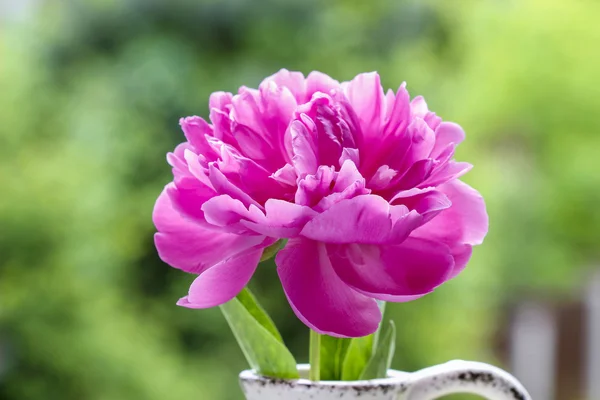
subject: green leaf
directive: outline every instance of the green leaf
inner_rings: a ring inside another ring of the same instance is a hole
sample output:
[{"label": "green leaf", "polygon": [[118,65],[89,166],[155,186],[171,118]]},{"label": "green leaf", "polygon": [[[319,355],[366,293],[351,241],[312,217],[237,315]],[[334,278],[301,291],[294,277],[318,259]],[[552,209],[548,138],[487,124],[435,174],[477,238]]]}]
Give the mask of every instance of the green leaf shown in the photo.
[{"label": "green leaf", "polygon": [[255,297],[248,288],[244,288],[236,297],[257,322],[270,332],[274,337],[282,343],[284,343],[282,338],[277,328],[272,320],[261,305],[260,305]]},{"label": "green leaf", "polygon": [[321,335],[320,358],[320,380],[341,380],[342,374],[342,366],[346,353],[351,341],[349,338],[338,338],[325,335]]},{"label": "green leaf", "polygon": [[342,370],[341,379],[345,381],[352,381],[360,379],[360,377],[371,357],[372,353],[373,341],[374,335],[368,335],[368,336],[351,339],[342,366]]},{"label": "green leaf", "polygon": [[386,301],[376,300],[380,310],[382,316],[382,320],[379,325],[378,328],[374,334],[373,343],[373,347],[371,348],[377,348],[381,334],[382,329],[383,325],[383,318],[385,317]]},{"label": "green leaf", "polygon": [[235,337],[252,369],[256,370],[261,375],[285,379],[295,379],[299,377],[296,360],[283,343],[281,337],[272,321],[249,291],[245,289],[234,299],[220,306],[223,313]]},{"label": "green leaf", "polygon": [[266,248],[261,256],[260,262],[263,262],[270,259],[276,255],[278,251],[284,247],[287,242],[287,239],[280,239],[272,245]]},{"label": "green leaf", "polygon": [[[373,354],[373,348],[377,348],[383,324],[381,322],[377,330],[374,334],[358,338],[353,338],[348,346],[345,357],[342,364],[342,373],[340,379],[347,381],[357,380],[360,379]],[[382,301],[377,301],[382,315],[384,314],[386,302]]]},{"label": "green leaf", "polygon": [[395,349],[395,340],[396,334],[394,322],[389,320],[389,326],[381,336],[377,347],[374,352],[365,369],[361,374],[360,379],[371,379],[384,378],[387,376],[387,372],[391,364]]}]

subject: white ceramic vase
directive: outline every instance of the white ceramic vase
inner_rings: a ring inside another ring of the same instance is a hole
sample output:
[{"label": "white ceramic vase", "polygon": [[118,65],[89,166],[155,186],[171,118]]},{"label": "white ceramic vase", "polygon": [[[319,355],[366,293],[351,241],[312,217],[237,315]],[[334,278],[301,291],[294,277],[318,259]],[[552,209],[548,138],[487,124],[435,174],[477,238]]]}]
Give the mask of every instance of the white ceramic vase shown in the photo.
[{"label": "white ceramic vase", "polygon": [[[296,380],[286,380],[263,377],[250,370],[244,371],[240,374],[240,383],[247,400],[332,400],[336,399],[353,400],[433,400],[445,395],[460,393],[469,393],[479,395],[488,400],[531,400],[530,396],[518,380],[505,371],[485,363],[456,360],[411,373],[392,370],[388,371],[388,378],[362,381],[327,381],[313,382],[304,378]],[[302,364],[298,368],[302,377],[307,377],[309,366]]]}]

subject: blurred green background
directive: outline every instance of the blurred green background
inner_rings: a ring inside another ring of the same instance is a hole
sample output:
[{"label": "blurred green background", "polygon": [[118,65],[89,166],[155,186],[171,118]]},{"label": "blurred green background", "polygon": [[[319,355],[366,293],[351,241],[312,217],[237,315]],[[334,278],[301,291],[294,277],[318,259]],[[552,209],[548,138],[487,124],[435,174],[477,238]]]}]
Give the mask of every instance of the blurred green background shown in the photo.
[{"label": "blurred green background", "polygon": [[[447,120],[460,122],[469,137],[458,150],[456,158],[476,165],[465,179],[486,197],[491,222],[489,235],[461,276],[421,300],[387,307],[399,330],[394,368],[412,370],[457,357],[506,364],[496,339],[505,326],[506,308],[524,299],[543,299],[556,303],[575,300],[599,254],[600,222],[600,51],[600,2],[580,0],[482,0],[474,1],[373,0],[228,0],[224,1],[96,0],[83,1],[1,0],[0,19],[0,399],[112,399],[241,399],[235,375],[247,366],[219,310],[190,310],[174,306],[194,278],[162,264],[154,251],[151,213],[154,201],[171,176],[164,154],[185,139],[177,126],[179,116],[208,114],[208,95],[215,90],[236,91],[240,85],[254,86],[281,67],[305,72],[318,69],[344,81],[363,71],[379,70],[385,87],[397,88],[405,79],[412,96],[423,94],[432,109]],[[283,336],[300,361],[307,361],[308,333],[288,308],[272,265],[264,265],[250,285],[281,328]]]}]

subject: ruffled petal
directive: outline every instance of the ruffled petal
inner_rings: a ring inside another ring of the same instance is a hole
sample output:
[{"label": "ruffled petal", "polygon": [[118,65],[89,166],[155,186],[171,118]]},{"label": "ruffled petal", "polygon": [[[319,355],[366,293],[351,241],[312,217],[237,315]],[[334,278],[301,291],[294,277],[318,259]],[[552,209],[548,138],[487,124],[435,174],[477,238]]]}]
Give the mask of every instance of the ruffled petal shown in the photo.
[{"label": "ruffled petal", "polygon": [[[410,135],[406,134],[406,129],[411,121],[410,104],[410,98],[404,82],[399,88],[392,104],[387,104],[387,107],[393,109],[386,118],[386,123],[381,129],[382,134],[377,135],[374,139],[368,142],[361,141],[360,149],[361,153],[361,160],[360,169],[365,177],[370,178],[381,165],[388,165],[393,169],[397,170],[408,153],[412,145],[412,139]],[[391,101],[391,97],[388,97],[388,101]]]},{"label": "ruffled petal", "polygon": [[233,149],[226,146],[221,147],[221,160],[217,162],[218,168],[226,177],[228,180],[242,191],[247,194],[258,203],[262,204],[270,198],[279,198],[290,197],[293,193],[293,188],[290,188],[288,184],[284,184],[272,178],[272,174],[254,161],[243,156]]},{"label": "ruffled petal", "polygon": [[292,162],[299,177],[303,177],[309,174],[315,174],[319,166],[316,145],[314,135],[311,128],[310,130],[304,123],[299,120],[294,120],[290,125],[289,129],[292,143],[292,151],[293,153]]},{"label": "ruffled petal", "polygon": [[410,189],[420,185],[427,186],[433,186],[424,184],[431,175],[435,166],[435,161],[431,159],[421,159],[412,164],[404,174],[393,180],[391,184],[391,188],[394,191],[401,191]]},{"label": "ruffled petal", "polygon": [[193,220],[201,225],[205,223],[204,213],[201,208],[204,203],[215,195],[214,191],[197,180],[191,179],[184,179],[175,184],[170,184],[165,187],[165,192],[170,199],[173,208],[187,218]]},{"label": "ruffled petal", "polygon": [[463,129],[457,124],[450,122],[441,122],[435,130],[435,145],[431,153],[431,157],[437,158],[443,149],[451,143],[457,145],[463,141],[465,137],[465,133]]},{"label": "ruffled petal", "polygon": [[282,69],[274,74],[264,79],[260,86],[268,85],[270,81],[273,81],[279,86],[288,88],[295,97],[298,102],[302,102],[306,101],[305,99],[306,85],[305,81],[304,76],[301,72],[296,72],[285,69]]},{"label": "ruffled petal", "polygon": [[273,173],[270,177],[271,178],[280,183],[291,187],[295,187],[298,177],[294,168],[292,164],[285,164],[285,165]]},{"label": "ruffled petal", "polygon": [[260,86],[260,92],[262,103],[261,117],[265,131],[265,136],[274,146],[276,150],[286,163],[291,161],[291,147],[285,143],[286,135],[286,131],[295,111],[297,106],[297,102],[294,95],[288,87],[279,85],[273,81],[268,81]]},{"label": "ruffled petal", "polygon": [[454,258],[455,264],[449,278],[453,278],[459,274],[466,266],[471,257],[472,253],[472,246],[468,245],[458,245],[451,249],[451,252]]},{"label": "ruffled petal", "polygon": [[248,283],[254,273],[262,255],[263,247],[227,259],[203,272],[195,279],[190,288],[188,295],[179,300],[177,304],[184,307],[191,308],[208,308],[217,306],[227,302],[234,298]]},{"label": "ruffled petal", "polygon": [[265,215],[255,216],[253,220],[242,220],[241,224],[256,233],[275,238],[289,238],[297,236],[303,228],[306,223],[318,214],[310,208],[281,200],[273,199],[269,199],[265,204]]},{"label": "ruffled petal", "polygon": [[319,92],[326,94],[330,94],[331,90],[337,89],[340,85],[339,82],[333,79],[327,75],[323,73],[317,71],[313,71],[307,76],[306,81],[306,96],[303,101],[308,101],[312,97],[314,93]]},{"label": "ruffled petal", "polygon": [[179,122],[182,129],[188,141],[194,148],[196,154],[202,154],[206,157],[214,156],[214,153],[211,148],[207,143],[206,136],[213,136],[213,129],[203,118],[196,116],[190,116],[192,117],[181,118]]},{"label": "ruffled petal", "polygon": [[424,118],[425,116],[429,111],[428,106],[423,96],[417,96],[410,102],[410,106],[411,114],[415,116],[420,118]]},{"label": "ruffled petal", "polygon": [[358,74],[352,81],[343,83],[342,86],[348,99],[360,121],[362,131],[365,137],[367,143],[381,134],[380,129],[382,119],[385,115],[385,96],[380,81],[379,75],[375,72]]},{"label": "ruffled petal", "polygon": [[380,246],[355,244],[339,246],[328,246],[328,252],[333,268],[343,281],[362,293],[378,299],[394,301],[402,301],[426,294],[447,280],[454,266],[454,260],[448,247],[441,243],[408,237],[402,244]]},{"label": "ruffled petal", "polygon": [[452,247],[459,244],[477,245],[481,244],[488,230],[489,223],[484,200],[478,192],[465,183],[455,180],[436,187],[438,190],[445,194],[452,203],[451,207],[439,213],[436,217],[413,232],[413,236],[431,240],[440,241]]},{"label": "ruffled petal", "polygon": [[292,239],[287,244],[284,249],[280,250],[276,257],[277,270],[288,300],[299,319],[312,329],[319,333],[339,337],[358,337],[370,334],[376,330],[381,319],[381,313],[376,301],[355,291],[343,282],[334,271],[328,258],[326,250],[323,244],[314,241],[303,239]]},{"label": "ruffled petal", "polygon": [[216,192],[221,195],[228,195],[241,201],[245,206],[254,205],[260,208],[260,205],[251,197],[249,195],[234,184],[224,175],[214,163],[209,165],[209,179]]},{"label": "ruffled petal", "polygon": [[216,109],[228,111],[231,107],[232,101],[232,97],[233,97],[232,93],[222,91],[218,91],[212,93],[209,98],[209,109]]},{"label": "ruffled petal", "polygon": [[345,138],[351,138],[351,134],[348,125],[329,107],[322,106],[317,109],[315,122],[317,134],[319,161],[320,165],[337,166],[340,157],[342,153],[342,144]]},{"label": "ruffled petal", "polygon": [[320,166],[315,174],[307,175],[298,181],[297,186],[297,190],[295,196],[295,202],[302,205],[313,206],[317,204],[323,197],[331,193],[336,173],[332,167]]},{"label": "ruffled petal", "polygon": [[208,227],[185,217],[175,209],[171,199],[167,192],[174,184],[169,184],[158,198],[153,213],[153,221],[158,231],[155,235],[155,242],[160,258],[166,263],[183,271],[197,274],[227,258],[231,257],[263,242],[264,238],[258,235],[250,236],[241,236],[213,230]]},{"label": "ruffled petal", "polygon": [[337,192],[341,192],[346,188],[356,182],[361,182],[364,187],[365,180],[358,170],[354,162],[350,160],[346,160],[342,165],[336,178],[335,183],[333,187],[333,191]]},{"label": "ruffled petal", "polygon": [[407,134],[411,141],[408,151],[402,159],[401,165],[395,164],[390,165],[393,167],[398,166],[397,169],[401,172],[407,171],[413,164],[421,160],[428,158],[435,144],[435,134],[423,120],[418,118],[413,120],[407,128]]},{"label": "ruffled petal", "polygon": [[392,169],[387,165],[381,165],[374,174],[369,181],[369,187],[375,190],[382,190],[387,188],[390,184],[393,178],[397,176],[398,171]]},{"label": "ruffled petal", "polygon": [[233,123],[228,112],[215,108],[210,109],[209,117],[213,125],[213,137],[221,141],[235,146],[238,143],[234,136],[232,128],[235,124]]},{"label": "ruffled petal", "polygon": [[403,241],[410,232],[420,224],[420,217],[416,213],[412,213],[404,206],[390,206],[386,200],[378,196],[372,195],[361,195],[356,197],[340,201],[316,216],[306,224],[300,234],[307,238],[327,243],[350,243],[379,244]]},{"label": "ruffled petal", "polygon": [[392,227],[392,223],[389,212],[389,205],[387,201],[379,196],[364,195],[341,201],[312,219],[302,230],[301,234],[308,238],[328,243],[380,243],[387,239]]},{"label": "ruffled petal", "polygon": [[270,199],[265,203],[264,212],[252,205],[248,209],[241,202],[226,195],[213,197],[203,205],[202,209],[208,222],[216,226],[230,228],[227,230],[240,234],[257,234],[277,238],[287,238],[297,236],[307,222],[317,214],[312,208],[276,199]]},{"label": "ruffled petal", "polygon": [[434,169],[431,173],[428,178],[423,181],[419,184],[419,187],[436,186],[459,178],[471,170],[473,166],[470,163],[464,162],[449,161],[440,168]]},{"label": "ruffled petal", "polygon": [[402,83],[397,92],[394,98],[394,104],[388,104],[388,108],[392,109],[391,113],[384,128],[384,137],[394,137],[396,140],[402,136],[407,127],[410,122],[411,111],[410,104],[410,97],[406,87],[406,83]]},{"label": "ruffled petal", "polygon": [[403,204],[410,210],[414,210],[420,214],[423,218],[423,223],[425,223],[433,218],[442,211],[452,206],[452,203],[445,194],[433,188],[428,188],[426,189],[412,189],[407,191],[403,191],[399,193],[390,200],[390,205]]}]

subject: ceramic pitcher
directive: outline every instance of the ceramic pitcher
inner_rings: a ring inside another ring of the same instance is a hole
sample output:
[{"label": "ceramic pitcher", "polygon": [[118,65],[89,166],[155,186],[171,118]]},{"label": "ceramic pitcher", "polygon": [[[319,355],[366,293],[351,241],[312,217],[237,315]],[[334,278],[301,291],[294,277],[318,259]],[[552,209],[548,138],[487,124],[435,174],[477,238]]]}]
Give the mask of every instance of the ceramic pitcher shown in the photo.
[{"label": "ceramic pitcher", "polygon": [[[447,363],[431,367],[412,373],[393,370],[388,371],[388,378],[362,381],[327,381],[313,382],[307,379],[286,380],[263,377],[250,370],[244,371],[240,374],[240,383],[247,400],[332,400],[336,399],[353,400],[433,400],[445,395],[463,393],[479,394],[483,399],[496,400],[532,400],[525,388],[509,373],[491,365],[477,362],[455,360]],[[301,377],[307,377],[309,366],[302,364],[298,366]]]}]

